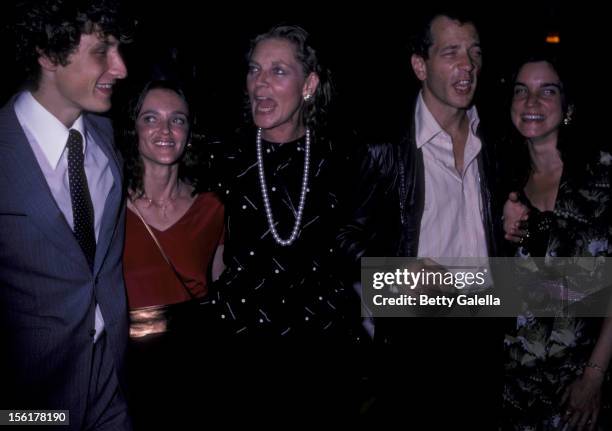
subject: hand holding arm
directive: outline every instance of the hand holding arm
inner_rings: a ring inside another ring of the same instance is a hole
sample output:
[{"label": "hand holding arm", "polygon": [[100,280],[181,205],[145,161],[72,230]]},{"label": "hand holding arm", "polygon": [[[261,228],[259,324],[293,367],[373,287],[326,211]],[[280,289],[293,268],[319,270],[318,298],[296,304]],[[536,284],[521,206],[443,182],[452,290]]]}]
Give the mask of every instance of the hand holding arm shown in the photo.
[{"label": "hand holding arm", "polygon": [[526,233],[525,231],[521,229],[522,223],[528,220],[529,209],[524,204],[519,201],[517,192],[511,192],[508,197],[503,209],[503,216],[505,236],[506,240],[516,243],[520,243]]}]

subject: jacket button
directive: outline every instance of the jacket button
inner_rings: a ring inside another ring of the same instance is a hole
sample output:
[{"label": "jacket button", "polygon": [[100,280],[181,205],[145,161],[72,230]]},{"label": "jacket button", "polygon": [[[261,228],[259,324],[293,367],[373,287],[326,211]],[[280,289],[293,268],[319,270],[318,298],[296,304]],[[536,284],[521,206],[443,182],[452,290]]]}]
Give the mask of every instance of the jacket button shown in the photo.
[{"label": "jacket button", "polygon": [[90,337],[94,337],[96,333],[96,330],[95,329],[91,329],[89,332]]}]

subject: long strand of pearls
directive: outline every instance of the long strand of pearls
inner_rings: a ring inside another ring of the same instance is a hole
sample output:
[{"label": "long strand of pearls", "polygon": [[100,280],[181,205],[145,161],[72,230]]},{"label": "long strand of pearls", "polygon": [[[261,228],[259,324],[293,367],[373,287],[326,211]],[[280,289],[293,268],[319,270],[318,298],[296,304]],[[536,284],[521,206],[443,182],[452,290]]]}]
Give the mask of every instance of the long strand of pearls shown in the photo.
[{"label": "long strand of pearls", "polygon": [[256,138],[256,148],[259,178],[262,196],[268,223],[273,237],[278,244],[282,246],[288,246],[292,244],[297,237],[301,223],[305,204],[307,190],[309,173],[310,155],[310,130],[306,127],[306,136],[304,162],[304,170],[298,208],[296,215],[294,226],[289,238],[285,240],[280,237],[276,228],[269,199],[264,170],[262,150],[262,129],[258,127]]}]

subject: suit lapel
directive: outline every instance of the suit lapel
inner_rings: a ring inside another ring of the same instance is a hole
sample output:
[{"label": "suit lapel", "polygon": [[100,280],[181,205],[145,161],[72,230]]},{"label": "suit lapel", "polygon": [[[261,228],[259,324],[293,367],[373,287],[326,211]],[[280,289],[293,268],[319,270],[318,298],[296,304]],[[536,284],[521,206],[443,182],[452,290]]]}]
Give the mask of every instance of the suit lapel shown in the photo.
[{"label": "suit lapel", "polygon": [[13,107],[14,99],[5,106],[0,113],[0,166],[10,185],[12,195],[19,201],[16,205],[18,209],[24,212],[58,249],[65,253],[73,259],[82,261],[84,265],[88,266],[84,255],[69,225],[54,199],[24,132],[19,123]]},{"label": "suit lapel", "polygon": [[85,114],[85,122],[87,130],[104,153],[108,159],[114,182],[105,201],[96,250],[96,255],[94,267],[94,274],[97,274],[105,258],[118,223],[122,204],[122,178],[121,165],[115,149],[113,147],[114,143],[111,129],[104,130],[100,127]]}]

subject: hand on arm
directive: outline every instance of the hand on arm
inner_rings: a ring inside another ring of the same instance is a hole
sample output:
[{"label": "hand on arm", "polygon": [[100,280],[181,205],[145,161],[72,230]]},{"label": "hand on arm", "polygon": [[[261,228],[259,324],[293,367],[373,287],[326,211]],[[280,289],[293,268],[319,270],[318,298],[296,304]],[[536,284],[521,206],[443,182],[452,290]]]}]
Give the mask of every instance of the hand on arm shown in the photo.
[{"label": "hand on arm", "polygon": [[511,192],[508,197],[503,209],[503,215],[505,239],[514,243],[520,243],[526,233],[522,228],[522,224],[528,220],[529,210],[526,206],[519,201],[517,192]]}]

